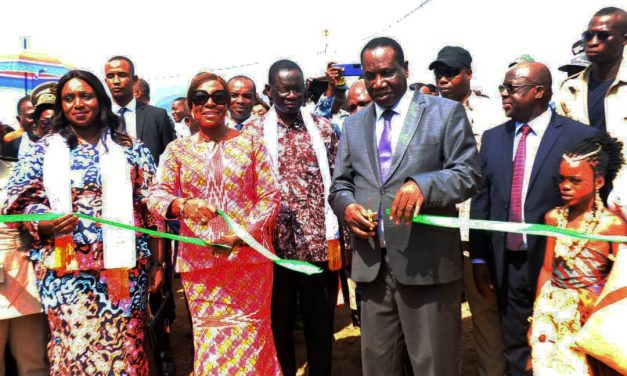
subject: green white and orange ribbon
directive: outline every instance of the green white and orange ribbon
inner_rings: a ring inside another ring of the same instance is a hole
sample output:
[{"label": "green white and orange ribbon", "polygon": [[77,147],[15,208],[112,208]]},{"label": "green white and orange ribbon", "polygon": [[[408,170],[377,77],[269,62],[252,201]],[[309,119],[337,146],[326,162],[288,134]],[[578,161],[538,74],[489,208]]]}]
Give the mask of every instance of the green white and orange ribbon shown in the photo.
[{"label": "green white and orange ribbon", "polygon": [[[245,229],[235,222],[223,211],[218,209],[218,213],[226,222],[236,235],[257,252],[277,264],[291,270],[309,275],[321,273],[322,269],[309,263],[298,260],[283,259],[278,257],[254,239]],[[204,247],[207,246],[212,246],[230,248],[221,244],[210,244],[198,238],[177,235],[133,226],[101,218],[91,216],[79,213],[73,213],[73,215],[79,218],[117,227],[142,233],[155,237],[163,238]],[[61,214],[51,213],[44,213],[40,214],[26,214],[0,215],[0,223],[21,222],[29,222],[51,220],[56,219],[62,216]]]},{"label": "green white and orange ribbon", "polygon": [[[448,217],[420,214],[412,219],[413,222],[432,226],[450,228],[459,228],[463,226],[470,229],[514,233],[543,236],[564,237],[569,237],[597,241],[627,243],[627,236],[622,236],[590,234],[581,233],[576,231],[543,224],[520,223],[484,220],[469,219],[467,220],[456,217]],[[391,212],[387,209],[387,216]]]}]

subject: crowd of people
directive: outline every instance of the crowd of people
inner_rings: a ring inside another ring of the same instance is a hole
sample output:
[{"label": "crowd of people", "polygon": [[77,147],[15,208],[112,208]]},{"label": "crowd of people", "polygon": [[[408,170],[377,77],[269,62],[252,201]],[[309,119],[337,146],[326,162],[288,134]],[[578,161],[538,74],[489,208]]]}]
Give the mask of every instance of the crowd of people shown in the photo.
[{"label": "crowd of people", "polygon": [[[627,11],[609,6],[598,11],[573,49],[573,60],[559,69],[569,73],[556,94],[549,67],[525,54],[505,66],[500,105],[472,87],[473,60],[469,51],[459,46],[444,46],[430,65],[435,84],[408,83],[409,68],[400,43],[388,37],[373,38],[360,50],[361,77],[348,87],[342,66],[330,61],[326,68],[326,91],[315,93],[296,62],[282,59],[271,65],[262,95],[251,78],[238,75],[227,80],[212,72],[200,72],[192,80],[185,96],[173,100],[170,114],[150,104],[150,84],[137,76],[132,59],[115,55],[104,64],[104,81],[89,71],[71,70],[57,82],[40,85],[16,104],[19,129],[0,128],[2,215],[26,214],[25,222],[0,223],[0,375],[4,375],[9,352],[18,375],[173,375],[169,333],[175,317],[172,278],[180,277],[193,327],[194,375],[296,375],[294,332],[298,320],[303,322],[309,375],[331,375],[335,308],[340,292],[350,304],[354,324],[361,326],[361,368],[364,375],[458,375],[460,371],[461,303],[465,298],[470,306],[479,375],[612,375],[627,372],[626,348],[609,349],[610,357],[591,356],[577,336],[600,310],[597,304],[610,275],[622,272],[613,267],[623,246],[620,242],[468,229],[468,219],[544,224],[593,236],[627,235],[627,62],[624,55],[627,38]],[[278,266],[258,252],[217,211],[222,210],[262,246],[282,258],[309,262],[322,272],[309,275]],[[200,239],[205,245],[177,242],[93,221],[86,216],[99,217],[128,225]],[[412,221],[419,213],[459,218],[459,229],[430,226]],[[55,219],[35,216],[55,212]]]}]

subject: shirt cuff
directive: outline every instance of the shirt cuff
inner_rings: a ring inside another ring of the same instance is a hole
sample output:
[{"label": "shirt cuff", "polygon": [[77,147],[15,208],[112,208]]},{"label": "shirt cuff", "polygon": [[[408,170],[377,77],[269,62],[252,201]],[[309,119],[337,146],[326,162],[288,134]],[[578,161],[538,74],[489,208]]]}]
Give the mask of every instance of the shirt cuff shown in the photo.
[{"label": "shirt cuff", "polygon": [[487,264],[486,260],[482,259],[474,258],[472,260],[471,258],[471,263],[474,264]]}]

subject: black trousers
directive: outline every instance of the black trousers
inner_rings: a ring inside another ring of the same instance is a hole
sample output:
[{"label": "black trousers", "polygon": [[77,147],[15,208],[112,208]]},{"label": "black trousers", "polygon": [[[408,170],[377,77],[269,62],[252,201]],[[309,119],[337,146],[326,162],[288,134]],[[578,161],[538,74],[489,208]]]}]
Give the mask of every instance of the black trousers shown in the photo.
[{"label": "black trousers", "polygon": [[334,312],[338,290],[338,273],[329,271],[327,262],[316,263],[323,269],[323,273],[310,276],[292,271],[279,266],[275,265],[272,301],[272,326],[277,354],[284,376],[291,376],[296,374],[294,339],[295,318],[298,304],[303,317],[309,376],[331,375]]},{"label": "black trousers", "polygon": [[535,296],[532,286],[535,286],[535,281],[529,281],[529,267],[527,259],[527,251],[506,251],[505,266],[502,286],[499,290],[499,301],[503,336],[505,348],[505,355],[507,362],[508,374],[512,376],[531,376],[533,372],[525,370],[530,359],[531,351],[528,343],[527,334],[530,324],[528,320],[532,313]]}]

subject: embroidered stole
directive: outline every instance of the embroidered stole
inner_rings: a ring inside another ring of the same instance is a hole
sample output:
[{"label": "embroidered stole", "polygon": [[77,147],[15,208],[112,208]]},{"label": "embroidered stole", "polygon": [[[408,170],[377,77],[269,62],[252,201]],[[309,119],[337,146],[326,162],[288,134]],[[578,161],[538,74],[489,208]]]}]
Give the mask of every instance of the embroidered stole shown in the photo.
[{"label": "embroidered stole", "polygon": [[[126,159],[125,148],[112,141],[110,135],[106,134],[96,147],[100,161],[99,168],[102,185],[102,217],[114,221],[134,226],[133,187],[131,179],[131,167]],[[102,224],[104,270],[102,274],[108,281],[110,298],[115,301],[129,296],[128,269],[136,267],[136,232]],[[65,214],[72,213],[72,204],[71,153],[64,139],[58,134],[50,135],[50,143],[44,157],[43,174],[44,189],[49,200],[51,209],[54,213]],[[54,261],[48,264],[49,268],[59,270],[80,270],[74,251],[75,246],[71,234],[55,236]]]},{"label": "embroidered stole", "polygon": [[[335,260],[330,266],[334,271],[338,260],[338,255],[340,254],[339,241],[339,229],[338,220],[331,208],[328,199],[331,183],[331,177],[326,148],[311,113],[302,107],[301,113],[306,129],[310,137],[322,178],[324,187],[325,219],[325,232],[329,254],[329,260],[333,259]],[[278,168],[279,164],[278,157],[278,119],[276,111],[273,107],[267,114],[263,126],[264,138],[269,155],[270,155],[273,167],[278,177]],[[339,259],[341,263],[341,255]]]}]

